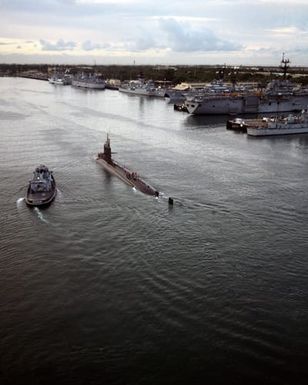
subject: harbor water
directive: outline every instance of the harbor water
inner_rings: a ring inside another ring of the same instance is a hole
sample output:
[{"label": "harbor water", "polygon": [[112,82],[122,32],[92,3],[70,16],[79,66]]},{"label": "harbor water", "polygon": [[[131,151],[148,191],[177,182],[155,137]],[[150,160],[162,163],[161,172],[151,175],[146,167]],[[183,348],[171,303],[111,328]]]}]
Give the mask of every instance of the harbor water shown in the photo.
[{"label": "harbor water", "polygon": [[[162,99],[132,96],[115,91],[88,91],[67,86],[55,86],[43,81],[15,78],[0,78],[0,267],[1,277],[0,306],[0,382],[4,385],[33,384],[114,384],[125,385],[191,384],[305,384],[308,376],[308,135],[261,138],[251,138],[244,134],[226,130],[226,116],[206,117],[177,112]],[[135,172],[165,195],[158,199],[141,194],[105,172],[95,161],[96,153],[101,150],[109,132],[114,159]],[[55,201],[46,209],[27,207],[24,201],[27,185],[34,168],[43,163],[53,171],[59,189]],[[174,206],[168,205],[168,197],[174,197]]]}]

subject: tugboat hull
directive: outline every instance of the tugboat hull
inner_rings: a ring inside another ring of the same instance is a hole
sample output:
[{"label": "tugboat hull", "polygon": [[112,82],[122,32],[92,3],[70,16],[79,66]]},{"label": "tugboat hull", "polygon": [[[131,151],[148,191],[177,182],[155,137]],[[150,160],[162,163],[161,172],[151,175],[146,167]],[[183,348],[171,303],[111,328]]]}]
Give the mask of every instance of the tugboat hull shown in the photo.
[{"label": "tugboat hull", "polygon": [[55,198],[57,193],[56,188],[52,195],[47,196],[43,196],[39,197],[38,196],[34,196],[31,194],[27,194],[26,198],[25,199],[26,204],[29,206],[37,207],[38,206],[48,206]]},{"label": "tugboat hull", "polygon": [[47,167],[42,165],[35,169],[34,173],[32,180],[30,180],[25,199],[26,204],[29,206],[46,206],[50,204],[55,198],[57,193],[55,180],[53,176],[52,171],[49,171]]}]

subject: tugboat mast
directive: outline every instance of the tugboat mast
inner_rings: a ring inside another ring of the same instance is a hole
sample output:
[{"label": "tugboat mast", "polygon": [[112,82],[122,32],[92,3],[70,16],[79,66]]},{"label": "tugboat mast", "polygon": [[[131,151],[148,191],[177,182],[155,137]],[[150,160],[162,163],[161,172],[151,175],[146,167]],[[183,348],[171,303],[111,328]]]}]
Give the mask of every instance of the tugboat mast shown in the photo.
[{"label": "tugboat mast", "polygon": [[283,71],[283,79],[286,80],[287,75],[287,71],[289,67],[290,60],[286,58],[285,57],[285,53],[283,53],[281,63],[281,67]]}]

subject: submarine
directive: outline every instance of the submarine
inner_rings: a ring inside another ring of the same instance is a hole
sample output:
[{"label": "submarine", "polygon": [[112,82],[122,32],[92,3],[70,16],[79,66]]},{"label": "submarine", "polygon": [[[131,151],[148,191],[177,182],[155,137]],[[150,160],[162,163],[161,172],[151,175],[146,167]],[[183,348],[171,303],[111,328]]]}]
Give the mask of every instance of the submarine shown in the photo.
[{"label": "submarine", "polygon": [[95,161],[99,164],[107,171],[111,174],[116,176],[128,185],[135,188],[145,194],[150,196],[159,197],[160,195],[159,191],[141,179],[139,175],[135,172],[133,172],[124,166],[121,165],[112,159],[112,153],[110,143],[110,139],[107,133],[107,139],[104,145],[104,152],[99,152]]}]

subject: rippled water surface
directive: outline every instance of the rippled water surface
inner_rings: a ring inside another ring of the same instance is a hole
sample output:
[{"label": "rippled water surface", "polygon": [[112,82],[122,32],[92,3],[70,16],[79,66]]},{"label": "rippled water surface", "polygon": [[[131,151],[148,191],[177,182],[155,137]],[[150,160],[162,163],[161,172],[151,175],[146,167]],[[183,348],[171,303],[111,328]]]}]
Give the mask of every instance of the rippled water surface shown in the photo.
[{"label": "rippled water surface", "polygon": [[[129,385],[144,384],[304,384],[308,378],[308,135],[270,138],[251,138],[225,129],[226,117],[196,117],[175,111],[161,99],[149,99],[107,90],[95,92],[51,85],[46,82],[24,79],[0,78],[0,231],[0,270],[1,274],[0,309],[0,384],[125,384]],[[166,196],[157,200],[135,191],[104,171],[95,161],[96,156],[109,132],[115,159],[137,172]],[[34,168],[41,163],[52,169],[57,182],[58,196],[48,209],[29,209],[23,199]],[[168,207],[168,196],[175,197],[174,207]]]}]

